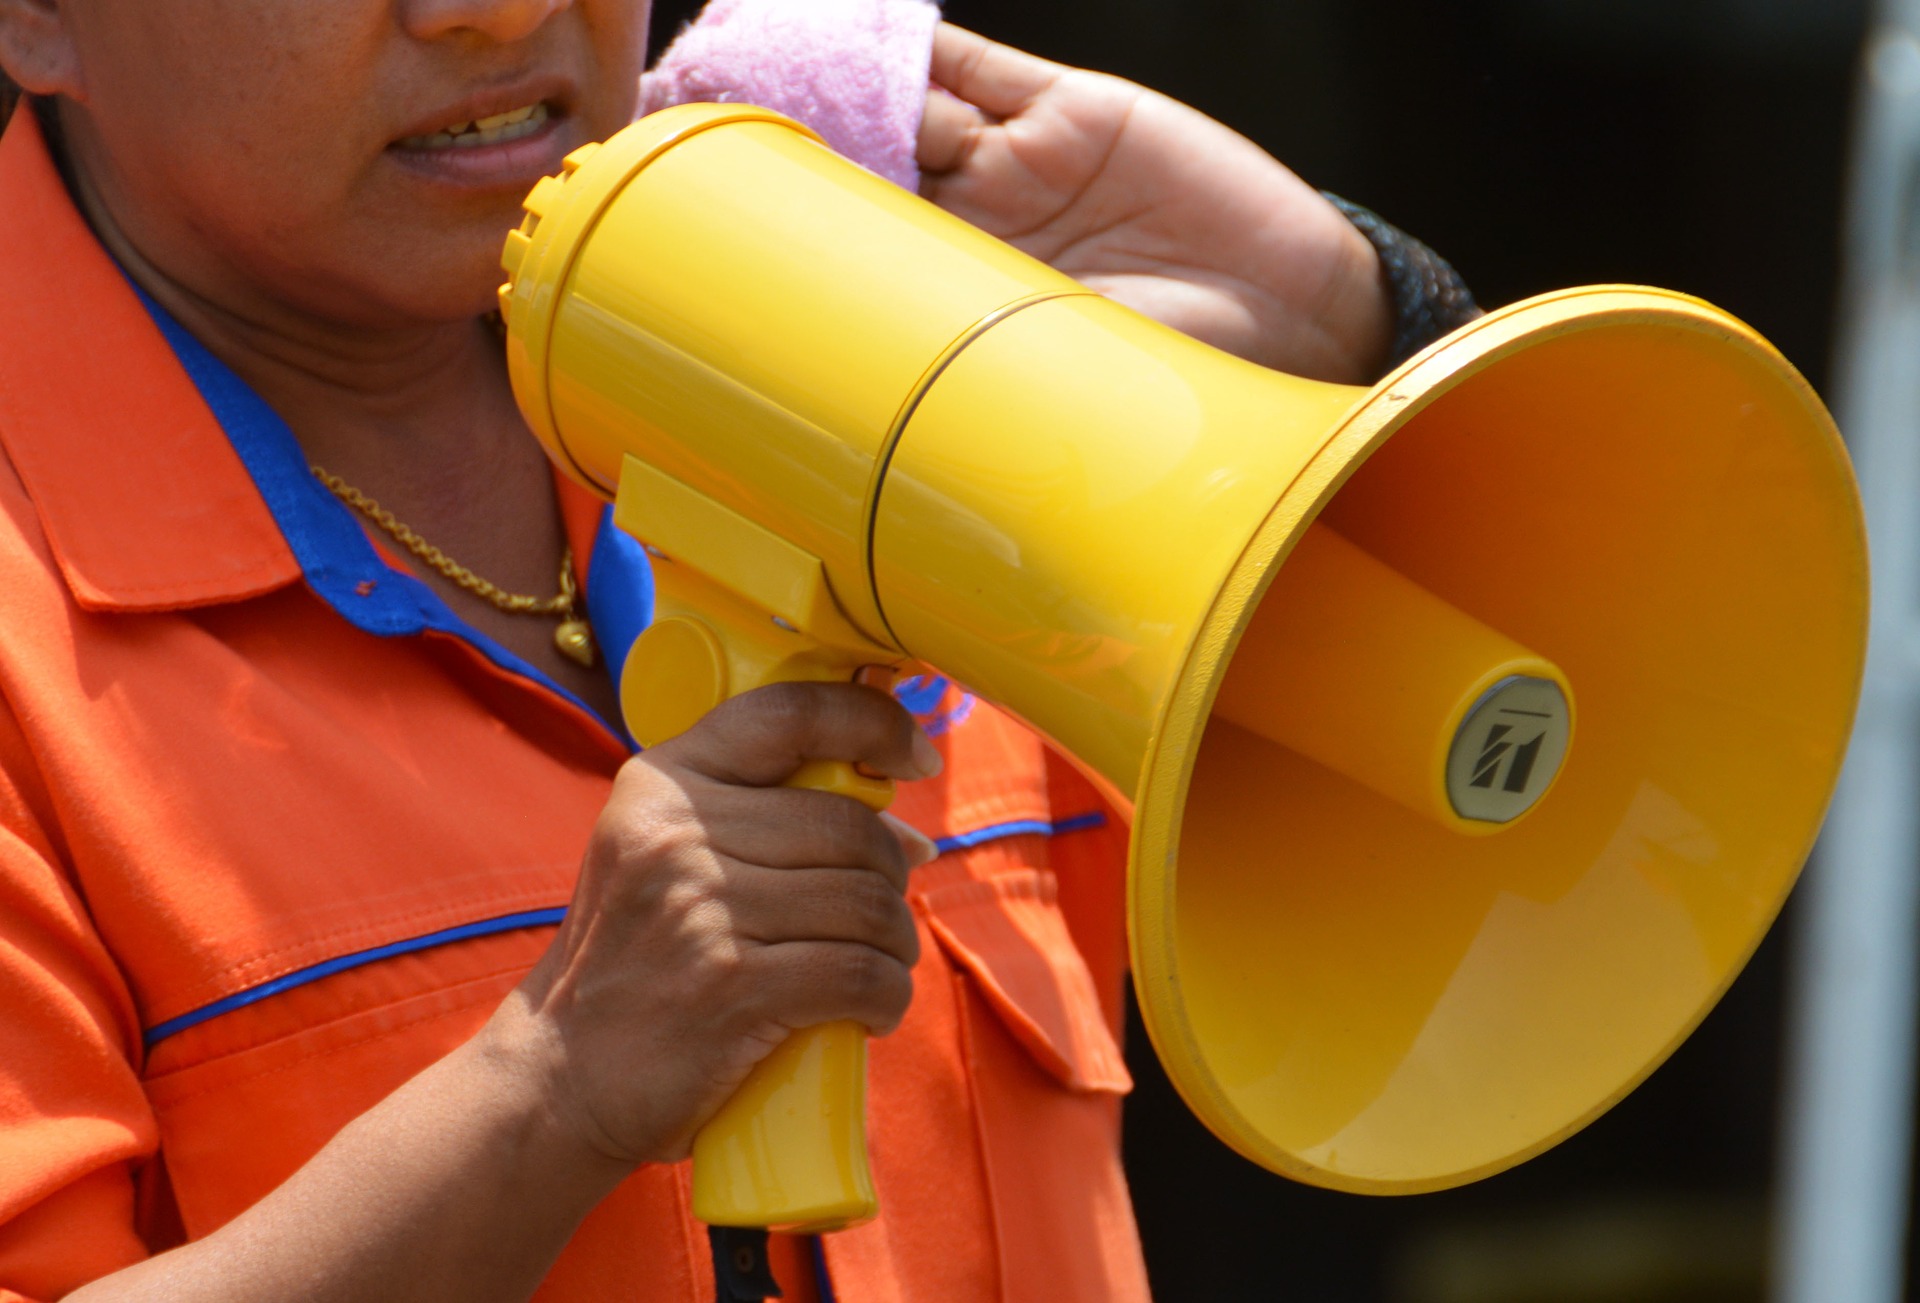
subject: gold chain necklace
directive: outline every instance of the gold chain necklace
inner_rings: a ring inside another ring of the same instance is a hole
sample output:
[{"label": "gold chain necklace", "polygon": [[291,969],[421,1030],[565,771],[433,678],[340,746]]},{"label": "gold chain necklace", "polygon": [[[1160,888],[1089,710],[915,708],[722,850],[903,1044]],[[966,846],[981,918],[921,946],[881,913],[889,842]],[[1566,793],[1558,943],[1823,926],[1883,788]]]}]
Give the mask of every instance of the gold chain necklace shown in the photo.
[{"label": "gold chain necklace", "polygon": [[578,664],[590,668],[596,663],[596,650],[590,626],[579,612],[579,599],[570,544],[564,548],[558,576],[559,594],[549,599],[510,593],[466,569],[412,530],[374,500],[316,464],[309,468],[319,481],[345,503],[360,512],[429,566],[463,589],[479,597],[503,612],[544,616],[561,620],[553,638],[559,651]]}]

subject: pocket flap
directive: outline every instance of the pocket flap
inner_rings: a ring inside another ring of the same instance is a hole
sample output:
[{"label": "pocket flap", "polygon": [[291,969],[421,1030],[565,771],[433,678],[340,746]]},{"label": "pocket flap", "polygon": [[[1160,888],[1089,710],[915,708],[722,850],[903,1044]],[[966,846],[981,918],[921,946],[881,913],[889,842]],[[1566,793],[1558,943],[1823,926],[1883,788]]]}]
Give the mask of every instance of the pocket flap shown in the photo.
[{"label": "pocket flap", "polygon": [[1105,1020],[1089,969],[1072,941],[1057,903],[1056,881],[1050,872],[1023,868],[984,879],[943,884],[914,894],[914,899],[942,946],[974,980],[1011,1032],[1043,1067],[1071,1089],[1126,1093],[1133,1086],[1119,1048]]}]

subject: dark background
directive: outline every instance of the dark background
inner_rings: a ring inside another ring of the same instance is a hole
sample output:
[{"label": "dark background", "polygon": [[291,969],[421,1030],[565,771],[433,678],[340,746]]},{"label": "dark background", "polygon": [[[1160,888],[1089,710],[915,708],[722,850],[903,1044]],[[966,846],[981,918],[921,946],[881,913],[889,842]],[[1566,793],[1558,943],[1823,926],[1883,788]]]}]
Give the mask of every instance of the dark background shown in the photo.
[{"label": "dark background", "polygon": [[[1245,132],[1317,185],[1366,204],[1447,254],[1490,307],[1555,287],[1612,280],[1656,284],[1698,293],[1753,323],[1822,387],[1829,369],[1840,205],[1855,64],[1865,22],[1866,0],[948,0],[951,20],[1047,56],[1118,73],[1165,90]],[[1635,1095],[1581,1135],[1516,1171],[1460,1191],[1395,1201],[1344,1196],[1293,1185],[1242,1162],[1200,1129],[1172,1095],[1136,1025],[1130,1042],[1139,1088],[1128,1109],[1127,1158],[1157,1298],[1164,1303],[1728,1303],[1763,1299],[1777,1115],[1789,918],[1695,1037]],[[661,0],[655,31],[668,36],[697,5]]]}]

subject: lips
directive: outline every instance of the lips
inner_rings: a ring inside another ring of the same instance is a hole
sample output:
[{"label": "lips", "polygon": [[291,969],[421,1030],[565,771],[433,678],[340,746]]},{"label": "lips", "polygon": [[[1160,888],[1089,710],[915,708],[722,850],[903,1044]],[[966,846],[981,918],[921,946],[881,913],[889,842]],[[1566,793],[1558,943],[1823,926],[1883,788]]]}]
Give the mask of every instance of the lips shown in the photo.
[{"label": "lips", "polygon": [[572,82],[559,76],[523,76],[445,102],[408,122],[390,138],[394,148],[428,148],[437,137],[475,133],[475,127],[496,131],[508,124],[500,121],[531,110],[544,110],[550,120],[570,116],[577,91]]},{"label": "lips", "polygon": [[565,131],[575,90],[570,83],[558,78],[528,78],[475,94],[421,116],[390,140],[386,156],[414,176],[463,190],[500,188],[523,191],[541,176],[557,171],[572,133]]},{"label": "lips", "polygon": [[404,137],[394,144],[401,149],[471,148],[507,142],[535,134],[551,115],[548,105],[540,102],[470,121],[451,123],[436,132]]}]

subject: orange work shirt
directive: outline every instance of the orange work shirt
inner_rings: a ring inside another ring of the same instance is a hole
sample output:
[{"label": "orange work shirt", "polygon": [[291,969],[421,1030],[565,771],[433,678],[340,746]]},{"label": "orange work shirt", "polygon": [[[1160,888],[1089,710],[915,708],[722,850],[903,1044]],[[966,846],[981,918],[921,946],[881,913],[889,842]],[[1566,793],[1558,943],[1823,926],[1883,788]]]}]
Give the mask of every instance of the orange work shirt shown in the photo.
[{"label": "orange work shirt", "polygon": [[[286,1179],[346,1123],[472,1035],[546,947],[569,898],[590,828],[630,750],[618,731],[522,661],[468,629],[430,590],[380,554],[352,514],[312,479],[290,431],[235,376],[135,291],[75,211],[29,110],[0,138],[0,245],[10,252],[0,346],[0,1301],[43,1300],[219,1227]],[[910,897],[925,941],[910,1015],[871,1051],[870,1136],[883,1215],[867,1227],[784,1248],[789,1265],[814,1255],[819,1277],[788,1286],[865,1303],[1114,1303],[1148,1296],[1118,1152],[1117,1097],[1129,1084],[1115,1043],[1123,957],[1122,829],[1086,782],[1010,719],[934,680],[904,693],[949,757],[943,777],[903,789],[897,808],[945,852],[915,873]],[[712,1299],[708,1243],[689,1211],[685,1168],[643,1166],[585,1220],[538,1295],[554,1302]],[[647,618],[645,562],[594,501],[562,486],[563,512],[602,646],[623,648]]]}]

